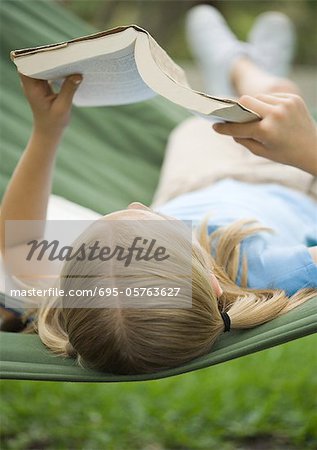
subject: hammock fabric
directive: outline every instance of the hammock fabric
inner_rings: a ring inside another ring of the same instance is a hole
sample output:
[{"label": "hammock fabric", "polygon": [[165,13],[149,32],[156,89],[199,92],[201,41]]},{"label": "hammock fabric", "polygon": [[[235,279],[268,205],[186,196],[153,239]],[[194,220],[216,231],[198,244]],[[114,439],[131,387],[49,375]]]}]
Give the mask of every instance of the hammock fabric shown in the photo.
[{"label": "hammock fabric", "polygon": [[[186,112],[161,98],[156,98],[147,102],[119,107],[74,109],[72,123],[65,136],[59,153],[55,175],[53,192],[77,203],[104,214],[127,206],[129,202],[137,200],[149,204],[156,186],[168,136],[171,130],[187,116]],[[212,352],[178,368],[145,376],[118,376],[90,371],[77,367],[73,360],[56,357],[43,346],[38,336],[1,332],[1,377],[9,379],[23,379],[91,382],[138,381],[171,376],[213,365],[290,341],[317,332],[317,296],[288,314],[256,328],[244,331],[233,331],[222,335]],[[22,93],[14,66],[9,60],[9,50],[53,43],[96,31],[54,3],[45,1],[31,1],[25,2],[9,0],[1,2],[1,78],[2,82],[0,122],[2,126],[2,165],[0,175],[0,188],[1,196],[30,134],[32,121],[30,111]]]},{"label": "hammock fabric", "polygon": [[317,332],[317,299],[314,298],[287,314],[265,324],[246,331],[232,331],[222,335],[210,354],[205,355],[179,367],[172,369],[148,375],[116,375],[99,373],[94,371],[79,368],[73,360],[68,358],[61,358],[54,355],[44,346],[36,335],[25,335],[18,333],[1,332],[1,378],[16,379],[59,381],[95,382],[142,381],[168,377],[207,367],[274,346],[301,337]]}]

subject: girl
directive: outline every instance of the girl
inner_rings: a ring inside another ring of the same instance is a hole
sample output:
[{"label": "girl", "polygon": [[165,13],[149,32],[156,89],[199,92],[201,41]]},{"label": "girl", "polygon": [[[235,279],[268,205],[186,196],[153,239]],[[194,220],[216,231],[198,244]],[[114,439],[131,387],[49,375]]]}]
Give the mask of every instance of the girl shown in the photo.
[{"label": "girl", "polygon": [[[265,62],[254,56],[263,54],[261,35],[267,29],[272,30],[274,20],[262,17],[257,25],[261,32],[253,31],[256,38],[251,51],[234,38],[217,12],[210,7],[196,7],[188,16],[188,31],[192,46],[206,74],[219,71],[218,81],[213,77],[213,93],[229,94],[223,90],[235,89],[243,105],[254,110],[262,117],[262,121],[245,124],[215,124],[212,129],[209,123],[193,118],[180,125],[170,137],[159,185],[151,209],[139,203],[132,203],[127,209],[110,213],[98,220],[77,239],[73,247],[76,252],[83,244],[86,250],[97,242],[100,247],[127,249],[135,239],[142,237],[143,242],[154,241],[167,251],[169,258],[159,261],[155,259],[136,259],[127,267],[121,258],[87,260],[71,259],[63,264],[59,278],[59,286],[65,292],[81,289],[91,290],[83,302],[69,303],[64,296],[49,299],[39,308],[33,325],[44,344],[57,354],[76,358],[80,365],[118,374],[146,373],[174,367],[210,351],[217,338],[225,331],[254,327],[289,311],[317,294],[317,193],[315,179],[317,175],[317,134],[316,127],[295,85],[285,79],[265,72]],[[37,226],[12,240],[7,251],[30,240],[42,238],[56,152],[65,128],[69,122],[72,98],[81,81],[79,74],[66,78],[59,94],[55,94],[47,81],[33,79],[20,75],[24,91],[32,109],[34,120],[32,135],[4,196],[1,210],[2,250],[4,246],[4,225],[6,220],[37,220]],[[132,308],[120,291],[124,285],[133,290],[135,296]],[[164,295],[166,286],[181,286],[178,299]],[[186,220],[193,221],[193,241],[188,238]],[[274,37],[271,31],[263,34],[265,43]],[[110,286],[110,296],[99,290]],[[140,296],[140,288],[145,288],[146,296]],[[152,296],[150,289],[156,288],[158,295]],[[190,274],[184,277],[189,260]]]}]

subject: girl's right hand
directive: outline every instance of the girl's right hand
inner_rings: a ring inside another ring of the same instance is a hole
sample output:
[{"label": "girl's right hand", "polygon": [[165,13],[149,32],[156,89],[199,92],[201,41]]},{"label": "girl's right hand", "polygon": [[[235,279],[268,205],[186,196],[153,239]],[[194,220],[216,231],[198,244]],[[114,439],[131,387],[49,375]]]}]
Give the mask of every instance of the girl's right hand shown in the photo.
[{"label": "girl's right hand", "polygon": [[317,176],[317,128],[302,98],[297,95],[280,93],[281,94],[263,94],[253,97],[245,95],[239,100],[242,105],[258,113],[263,119],[257,122],[241,123],[217,123],[213,127],[218,133],[232,136],[234,140],[249,149],[252,153],[272,160],[281,163],[297,167],[307,172]]},{"label": "girl's right hand", "polygon": [[19,73],[22,87],[25,95],[29,103],[33,113],[34,125],[34,129],[47,135],[61,134],[69,122],[73,97],[78,87],[82,80],[82,75],[78,74],[68,76],[64,81],[59,93],[54,93],[50,84],[47,80],[43,80],[31,78]]}]

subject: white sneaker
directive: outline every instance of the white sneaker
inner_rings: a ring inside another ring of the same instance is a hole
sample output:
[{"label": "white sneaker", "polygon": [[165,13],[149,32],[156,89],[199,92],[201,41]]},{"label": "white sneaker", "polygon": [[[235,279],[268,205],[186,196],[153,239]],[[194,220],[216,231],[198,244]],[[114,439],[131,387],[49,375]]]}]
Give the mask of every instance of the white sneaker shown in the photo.
[{"label": "white sneaker", "polygon": [[249,34],[248,41],[250,44],[250,56],[259,67],[274,75],[281,77],[286,77],[289,73],[294,54],[296,40],[296,36],[294,26],[290,19],[282,13],[278,12],[267,12],[258,16],[256,21]]},{"label": "white sneaker", "polygon": [[208,93],[215,96],[227,96],[231,97],[236,96],[230,78],[230,73],[232,65],[236,58],[249,54],[248,44],[240,42],[228,27],[224,19],[217,9],[208,5],[200,5],[192,8],[187,14],[186,21],[186,32],[189,45],[202,70],[205,86]]}]

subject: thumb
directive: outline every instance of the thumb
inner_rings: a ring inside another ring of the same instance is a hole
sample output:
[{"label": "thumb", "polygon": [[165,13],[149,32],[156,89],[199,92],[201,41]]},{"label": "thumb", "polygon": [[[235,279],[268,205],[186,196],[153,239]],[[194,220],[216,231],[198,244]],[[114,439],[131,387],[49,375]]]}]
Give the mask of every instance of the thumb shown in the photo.
[{"label": "thumb", "polygon": [[72,75],[67,77],[64,81],[60,91],[56,100],[56,104],[57,103],[64,106],[62,107],[70,107],[72,102],[73,97],[82,80],[82,75],[78,74],[76,75]]}]

